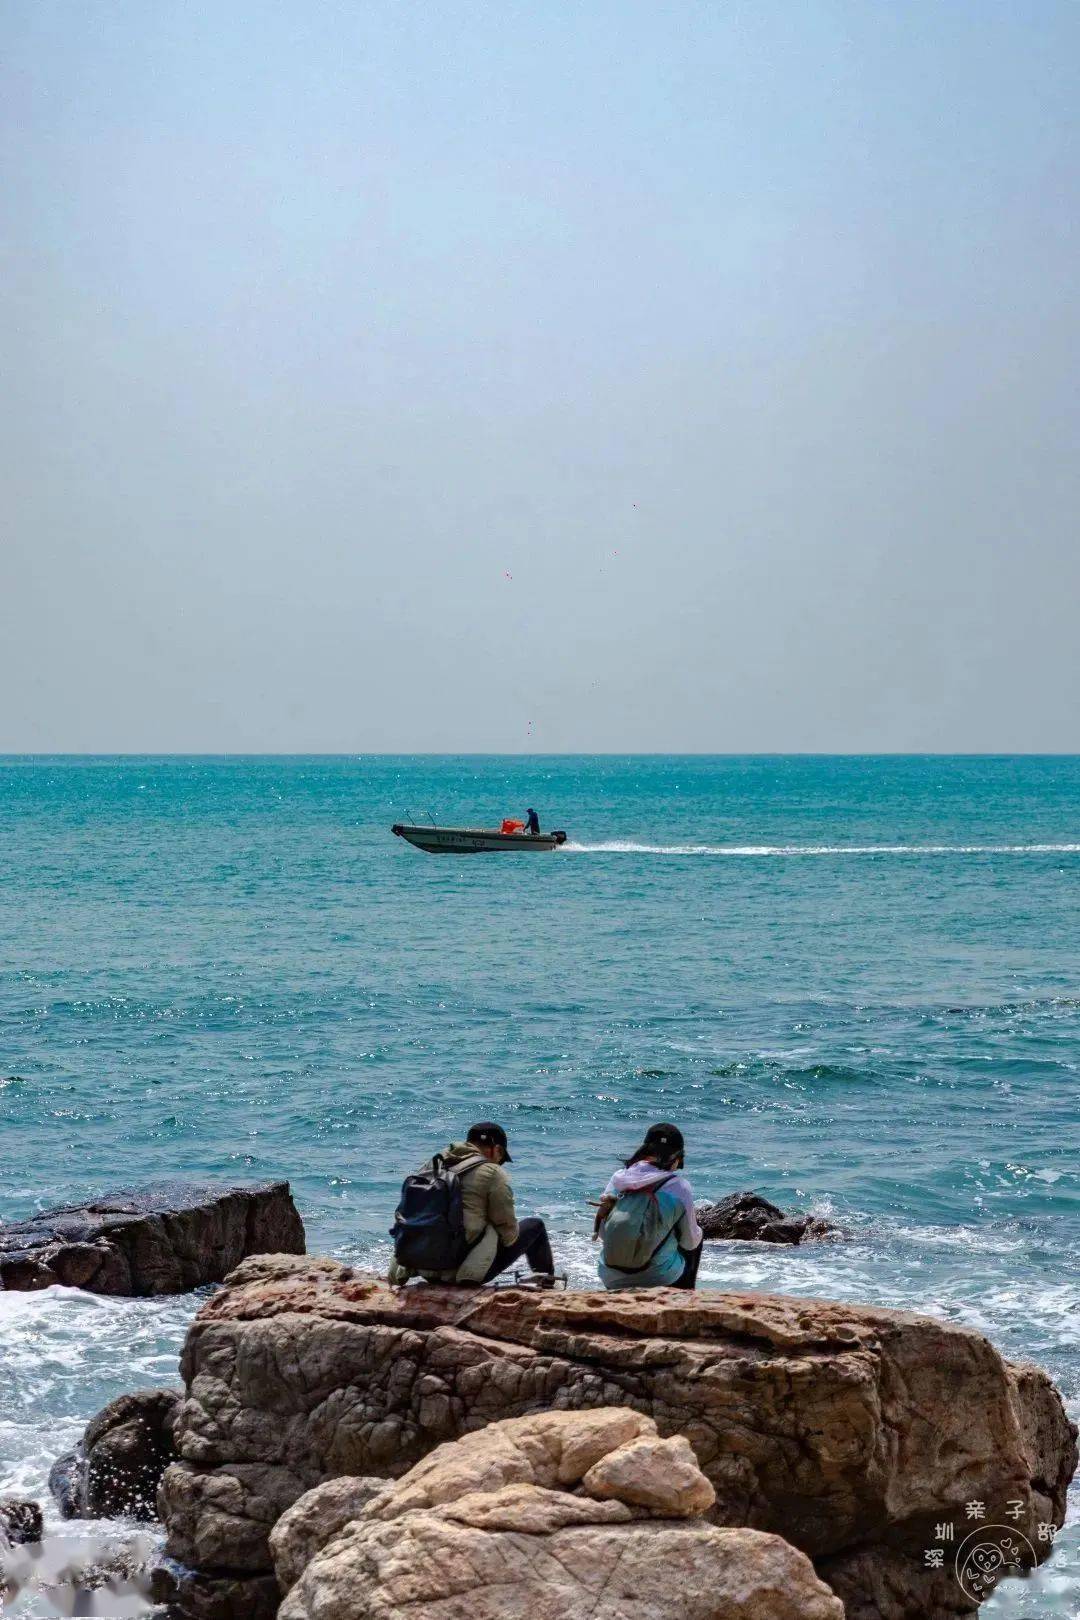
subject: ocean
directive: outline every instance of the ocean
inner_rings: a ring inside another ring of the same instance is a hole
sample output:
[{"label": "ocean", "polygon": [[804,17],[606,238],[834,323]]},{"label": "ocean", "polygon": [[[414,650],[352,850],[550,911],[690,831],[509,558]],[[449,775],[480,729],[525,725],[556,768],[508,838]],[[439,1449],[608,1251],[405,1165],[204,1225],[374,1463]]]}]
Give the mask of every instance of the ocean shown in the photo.
[{"label": "ocean", "polygon": [[[1080,759],[1073,757],[373,757],[315,758],[3,758],[0,770],[0,1219],[157,1178],[290,1179],[314,1250],[381,1267],[401,1176],[476,1118],[500,1119],[510,1138],[519,1210],[548,1220],[558,1261],[578,1285],[596,1276],[587,1203],[653,1120],[675,1120],[687,1136],[689,1177],[702,1198],[747,1188],[840,1222],[850,1239],[790,1250],[732,1243],[707,1248],[702,1286],[778,1290],[918,1309],[978,1327],[1005,1353],[1045,1365],[1077,1414],[1080,1401],[1078,1074],[1080,1058]],[[135,1386],[171,1381],[193,1298],[125,1303],[55,1289],[40,1295],[0,1294],[0,1493],[44,1495],[48,1466],[108,1398]],[[569,836],[564,850],[533,856],[427,857],[389,834],[397,819],[492,825],[530,805]],[[1080,1614],[1080,1501],[1049,1565],[1025,1582],[1006,1582],[982,1612],[991,1620],[1054,1620]]]}]

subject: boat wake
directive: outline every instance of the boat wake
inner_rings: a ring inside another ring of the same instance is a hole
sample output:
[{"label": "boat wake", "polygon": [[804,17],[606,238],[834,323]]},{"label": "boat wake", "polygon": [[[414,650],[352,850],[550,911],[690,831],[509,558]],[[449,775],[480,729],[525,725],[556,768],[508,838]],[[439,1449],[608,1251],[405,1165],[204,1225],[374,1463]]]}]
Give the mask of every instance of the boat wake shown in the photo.
[{"label": "boat wake", "polygon": [[680,844],[665,845],[628,841],[612,840],[589,844],[568,841],[563,847],[563,853],[592,854],[603,853],[729,857],[791,857],[909,855],[1024,855],[1080,853],[1080,843],[1014,844],[927,844],[805,845],[734,845]]}]

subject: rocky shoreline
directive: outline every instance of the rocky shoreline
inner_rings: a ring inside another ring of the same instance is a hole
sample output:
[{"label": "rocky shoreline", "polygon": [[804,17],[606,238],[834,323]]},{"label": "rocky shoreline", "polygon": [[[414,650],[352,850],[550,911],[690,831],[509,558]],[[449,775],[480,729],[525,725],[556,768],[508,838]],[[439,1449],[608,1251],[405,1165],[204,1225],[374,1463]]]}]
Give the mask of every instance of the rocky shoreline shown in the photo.
[{"label": "rocky shoreline", "polygon": [[652,1291],[547,1293],[415,1287],[399,1291],[332,1261],[268,1257],[247,1261],[196,1317],[181,1359],[185,1393],[174,1424],[178,1460],[166,1468],[158,1498],[172,1561],[197,1573],[202,1592],[220,1577],[223,1616],[266,1602],[274,1524],[309,1490],[337,1477],[401,1477],[438,1446],[505,1419],[544,1412],[623,1407],[653,1419],[661,1437],[685,1437],[714,1493],[709,1523],[778,1535],[810,1559],[851,1620],[910,1620],[975,1612],[949,1570],[932,1568],[926,1557],[939,1525],[951,1521],[962,1536],[967,1504],[977,1499],[1004,1522],[1007,1513],[1041,1558],[1051,1551],[1038,1526],[1062,1523],[1066,1488],[1076,1466],[1075,1434],[1052,1382],[1035,1367],[1009,1364],[976,1331],[905,1313],[771,1295]]},{"label": "rocky shoreline", "polygon": [[[172,1620],[420,1620],[435,1602],[444,1620],[785,1620],[952,1620],[975,1613],[1005,1566],[961,1572],[973,1505],[1027,1549],[1015,1571],[1049,1557],[1077,1460],[1076,1435],[1052,1381],[1034,1365],[1007,1362],[979,1332],[910,1313],[775,1294],[630,1290],[618,1293],[412,1286],[396,1291],[372,1275],[293,1250],[248,1254],[193,1319],[181,1359],[182,1388],[122,1395],[92,1421],[77,1452],[57,1461],[50,1483],[65,1516],[161,1520],[166,1550],[154,1574],[154,1595]],[[108,1199],[77,1213],[106,1220],[94,1242],[140,1258],[124,1275],[132,1283],[213,1270],[227,1248],[269,1230],[303,1249],[303,1230],[285,1184],[243,1189],[156,1190],[134,1211]],[[793,1244],[835,1234],[749,1193],[719,1202],[711,1229],[721,1237]],[[0,1255],[24,1254],[55,1275],[72,1230],[55,1219],[0,1229]],[[42,1532],[33,1504],[0,1503],[0,1589],[17,1543]],[[10,1238],[32,1227],[47,1239],[19,1251]],[[230,1234],[227,1242],[192,1245],[192,1232]],[[201,1206],[200,1224],[174,1224]]]},{"label": "rocky shoreline", "polygon": [[105,1295],[146,1297],[186,1291],[221,1280],[247,1256],[258,1253],[305,1253],[305,1233],[287,1182],[222,1187],[172,1182],[145,1188],[121,1191],[83,1205],[51,1209],[24,1221],[0,1225],[0,1289],[26,1291],[61,1285]]},{"label": "rocky shoreline", "polygon": [[[305,1254],[305,1229],[287,1182],[222,1186],[172,1182],[116,1192],[85,1204],[50,1209],[23,1221],[0,1223],[0,1290],[32,1291],[58,1285],[110,1296],[147,1297],[183,1292],[223,1280],[245,1257],[262,1253]],[[742,1192],[698,1206],[697,1213],[706,1241],[737,1240],[792,1244],[839,1235],[835,1227],[808,1214],[787,1214],[755,1192]]]}]

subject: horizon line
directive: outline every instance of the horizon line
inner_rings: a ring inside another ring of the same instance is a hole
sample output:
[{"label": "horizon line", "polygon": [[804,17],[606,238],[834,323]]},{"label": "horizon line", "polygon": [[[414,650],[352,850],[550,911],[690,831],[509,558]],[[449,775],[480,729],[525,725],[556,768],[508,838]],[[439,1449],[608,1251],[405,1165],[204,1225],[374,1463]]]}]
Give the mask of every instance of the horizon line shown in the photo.
[{"label": "horizon line", "polygon": [[738,759],[996,759],[1080,759],[1080,749],[1004,749],[937,749],[825,750],[813,749],[711,750],[707,749],[647,750],[620,749],[523,751],[475,750],[425,750],[354,749],[336,750],[199,750],[0,750],[0,761],[176,759],[237,760],[309,759],[338,760],[391,759]]}]

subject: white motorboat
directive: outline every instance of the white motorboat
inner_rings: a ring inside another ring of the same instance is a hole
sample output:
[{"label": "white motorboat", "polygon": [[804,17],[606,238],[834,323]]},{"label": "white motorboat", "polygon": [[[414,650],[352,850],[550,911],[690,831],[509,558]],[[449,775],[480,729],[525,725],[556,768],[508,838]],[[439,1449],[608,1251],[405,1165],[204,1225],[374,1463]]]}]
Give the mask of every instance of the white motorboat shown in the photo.
[{"label": "white motorboat", "polygon": [[566,842],[566,833],[561,830],[548,833],[531,834],[524,830],[508,831],[489,829],[441,827],[436,825],[393,824],[392,833],[423,851],[434,854],[466,854],[508,851],[531,852],[554,850]]}]

